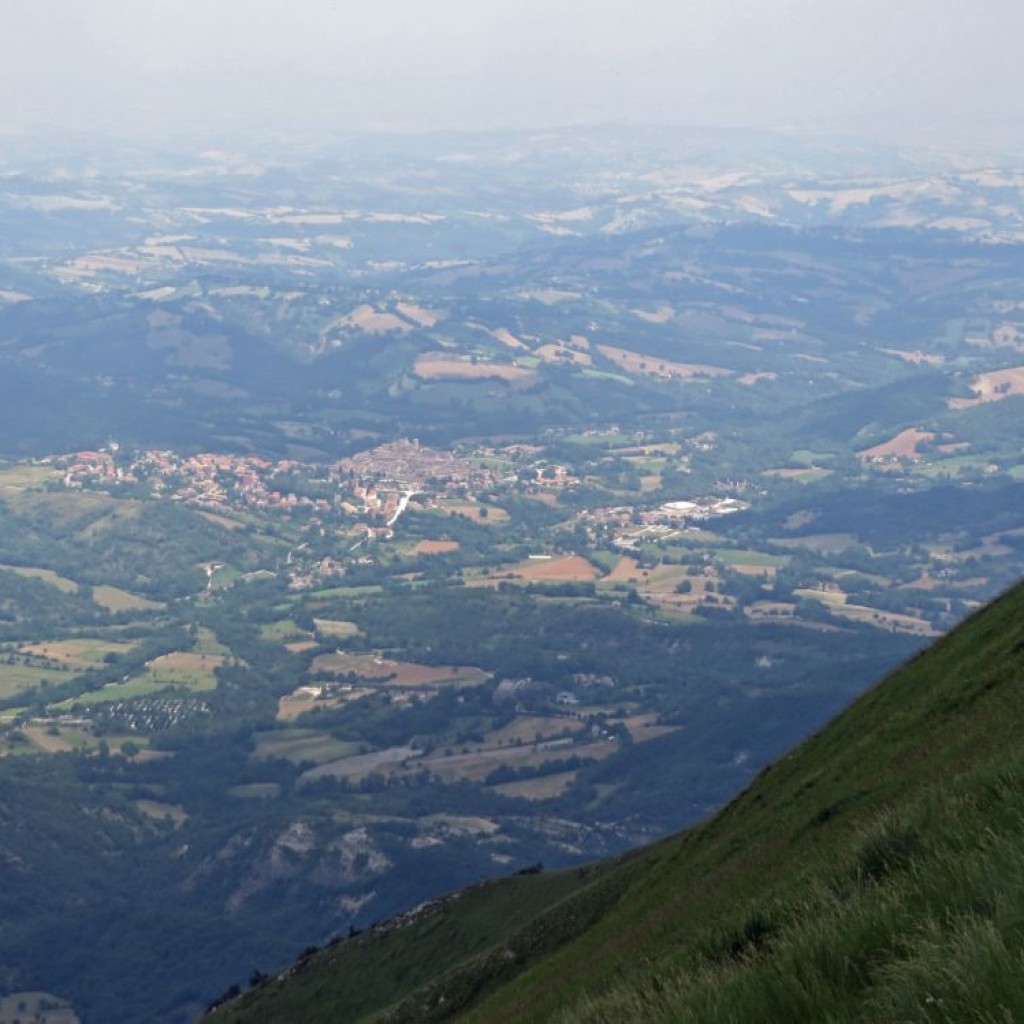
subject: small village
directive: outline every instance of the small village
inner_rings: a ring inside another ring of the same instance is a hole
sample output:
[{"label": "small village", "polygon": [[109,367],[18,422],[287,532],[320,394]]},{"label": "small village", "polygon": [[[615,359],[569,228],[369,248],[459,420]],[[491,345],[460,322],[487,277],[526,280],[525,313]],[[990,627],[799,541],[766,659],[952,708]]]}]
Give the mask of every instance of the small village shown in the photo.
[{"label": "small village", "polygon": [[444,496],[450,491],[489,486],[495,482],[495,473],[473,462],[403,439],[325,466],[286,460],[273,461],[249,455],[203,453],[184,456],[169,450],[148,450],[125,457],[116,443],[97,451],[82,451],[43,460],[61,470],[64,487],[81,489],[144,488],[147,495],[189,504],[214,512],[301,512],[323,516],[338,513],[347,518],[393,523],[413,492]]}]

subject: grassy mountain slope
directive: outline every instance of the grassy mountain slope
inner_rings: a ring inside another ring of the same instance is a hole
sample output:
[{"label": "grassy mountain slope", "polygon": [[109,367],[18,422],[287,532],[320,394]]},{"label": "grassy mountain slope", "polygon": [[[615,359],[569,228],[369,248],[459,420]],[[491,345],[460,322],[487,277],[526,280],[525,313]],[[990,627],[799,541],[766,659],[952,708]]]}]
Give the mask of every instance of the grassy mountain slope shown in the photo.
[{"label": "grassy mountain slope", "polygon": [[698,828],[584,872],[524,877],[477,889],[404,927],[358,937],[308,958],[287,980],[268,982],[222,1010],[216,1020],[259,1021],[377,1019],[391,1021],[562,1021],[566,1024],[621,1021],[902,1020],[1008,1021],[1024,1017],[1024,587],[1017,587],[887,679],[794,752],[771,767],[723,811]]}]

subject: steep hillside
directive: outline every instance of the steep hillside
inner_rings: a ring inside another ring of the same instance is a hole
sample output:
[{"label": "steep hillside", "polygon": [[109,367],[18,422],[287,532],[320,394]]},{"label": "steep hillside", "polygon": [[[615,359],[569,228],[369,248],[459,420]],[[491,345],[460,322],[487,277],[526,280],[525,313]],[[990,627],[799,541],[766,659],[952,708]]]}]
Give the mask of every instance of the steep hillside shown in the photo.
[{"label": "steep hillside", "polygon": [[1024,1015],[1024,591],[1018,586],[887,679],[810,740],[767,770],[739,797],[706,824],[628,856],[569,874],[524,876],[481,887],[309,956],[279,979],[265,981],[215,1014],[215,1021],[447,1020],[600,1022],[625,1021],[901,1020],[1010,1021]]}]

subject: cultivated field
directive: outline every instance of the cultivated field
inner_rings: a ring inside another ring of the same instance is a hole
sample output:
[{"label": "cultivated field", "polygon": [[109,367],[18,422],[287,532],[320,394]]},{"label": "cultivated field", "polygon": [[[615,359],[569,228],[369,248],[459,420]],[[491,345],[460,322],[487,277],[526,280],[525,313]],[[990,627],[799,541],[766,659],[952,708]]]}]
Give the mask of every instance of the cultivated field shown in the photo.
[{"label": "cultivated field", "polygon": [[11,571],[25,578],[37,579],[54,586],[66,593],[72,593],[78,591],[78,584],[71,580],[64,577],[49,569],[7,565],[0,565],[0,569]]},{"label": "cultivated field", "polygon": [[125,611],[146,611],[163,609],[165,605],[161,602],[154,601],[131,593],[116,587],[107,585],[93,587],[92,595],[95,602],[113,613]]},{"label": "cultivated field", "polygon": [[503,766],[514,768],[538,768],[546,763],[577,757],[586,760],[603,760],[618,751],[618,743],[605,740],[580,745],[562,744],[555,739],[538,744],[531,744],[518,747],[484,748],[465,752],[436,752],[415,762],[414,770],[426,769],[446,783],[452,783],[463,779],[480,782],[496,769]]},{"label": "cultivated field", "polygon": [[608,345],[597,345],[598,351],[617,366],[631,374],[642,374],[668,378],[688,380],[696,378],[709,378],[731,376],[733,371],[710,365],[681,363]]},{"label": "cultivated field", "polygon": [[458,541],[446,540],[423,540],[418,543],[414,549],[414,554],[419,555],[426,555],[452,553],[460,549],[460,545]]},{"label": "cultivated field", "polygon": [[320,765],[303,773],[299,781],[314,781],[320,778],[343,778],[355,781],[366,777],[377,772],[386,772],[409,761],[415,769],[420,763],[421,752],[408,746],[390,748],[365,754],[356,754],[350,757]]},{"label": "cultivated field", "polygon": [[358,626],[354,623],[349,621],[314,618],[314,622],[317,632],[326,636],[336,639],[346,639],[358,635],[360,631]]},{"label": "cultivated field", "polygon": [[305,762],[322,763],[346,758],[359,752],[361,744],[336,739],[328,734],[317,730],[298,728],[286,728],[256,735],[256,748],[252,756],[256,760],[279,758],[298,764]]},{"label": "cultivated field", "polygon": [[585,724],[577,719],[534,715],[523,715],[517,717],[507,725],[487,734],[482,745],[477,745],[476,749],[501,747],[506,745],[529,744],[563,734],[567,730],[573,733],[579,732],[585,728]]},{"label": "cultivated field", "polygon": [[513,568],[509,573],[525,580],[543,582],[583,582],[595,580],[601,576],[600,570],[582,556],[569,555],[547,559],[531,559]]},{"label": "cultivated field", "polygon": [[57,471],[48,466],[23,464],[11,465],[1,464],[0,469],[0,491],[20,491],[38,487],[58,477]]},{"label": "cultivated field", "polygon": [[911,460],[917,460],[920,456],[917,449],[920,444],[934,440],[936,434],[914,428],[909,428],[902,431],[889,440],[859,452],[858,457],[863,461],[879,459],[905,458]]},{"label": "cultivated field", "polygon": [[89,638],[76,638],[76,639],[44,641],[23,646],[18,650],[19,654],[37,658],[45,658],[75,668],[90,668],[103,663],[109,655],[123,655],[138,645],[134,642],[120,642]]},{"label": "cultivated field", "polygon": [[532,369],[507,363],[494,363],[481,360],[474,361],[469,358],[437,353],[425,353],[417,358],[414,365],[414,372],[421,378],[427,380],[450,378],[463,379],[483,379],[494,378],[514,382],[522,382],[535,379],[537,375]]},{"label": "cultivated field", "polygon": [[498,784],[490,787],[496,792],[505,796],[537,801],[549,799],[559,796],[567,790],[577,776],[578,771],[570,771],[528,779]]},{"label": "cultivated field", "polygon": [[134,801],[135,808],[146,816],[158,821],[170,819],[176,829],[186,822],[189,816],[181,805],[168,803],[146,799],[139,799]]},{"label": "cultivated field", "polygon": [[374,693],[375,689],[364,687],[354,687],[338,690],[327,697],[321,696],[321,687],[302,685],[291,693],[280,698],[278,702],[277,720],[283,722],[293,721],[305,713],[319,707],[326,709],[336,707],[344,703],[356,700]]},{"label": "cultivated field", "polygon": [[149,662],[142,680],[150,682],[156,688],[169,685],[185,686],[198,690],[214,690],[217,684],[215,670],[230,660],[227,656],[200,653],[196,651],[177,651],[158,657]]},{"label": "cultivated field", "polygon": [[971,390],[975,393],[975,398],[951,398],[947,403],[950,409],[964,409],[979,405],[1003,400],[1013,396],[1024,394],[1024,366],[1017,366],[981,374],[971,383]]},{"label": "cultivated field", "polygon": [[466,685],[477,685],[489,679],[489,674],[478,668],[467,666],[428,666],[415,663],[395,661],[368,654],[335,653],[316,656],[311,667],[313,672],[337,675],[346,675],[352,673],[359,678],[384,682],[391,685],[413,687],[451,683]]},{"label": "cultivated field", "polygon": [[504,523],[509,520],[508,513],[502,508],[473,501],[453,499],[439,503],[439,508],[451,515],[456,515],[482,523],[494,525]]},{"label": "cultivated field", "polygon": [[406,320],[393,314],[379,311],[370,305],[361,305],[348,314],[335,321],[331,327],[350,327],[355,328],[366,334],[373,335],[384,334],[396,331],[402,333],[412,330],[413,325]]}]

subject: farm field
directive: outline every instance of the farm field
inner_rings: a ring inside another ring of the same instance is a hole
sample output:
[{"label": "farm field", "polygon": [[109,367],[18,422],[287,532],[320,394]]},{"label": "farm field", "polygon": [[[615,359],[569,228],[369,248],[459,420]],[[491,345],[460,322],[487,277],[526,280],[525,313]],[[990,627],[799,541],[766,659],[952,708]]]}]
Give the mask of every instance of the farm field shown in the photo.
[{"label": "farm field", "polygon": [[18,647],[18,655],[41,659],[46,659],[73,668],[83,669],[97,666],[112,658],[116,658],[126,654],[138,646],[137,642],[86,638],[43,641]]},{"label": "farm field", "polygon": [[482,748],[468,752],[434,753],[415,762],[414,770],[425,768],[448,784],[463,780],[482,782],[499,767],[537,769],[548,763],[575,757],[585,760],[602,760],[617,752],[618,746],[615,742],[603,741],[576,745],[562,743],[556,740],[549,740],[520,747]]},{"label": "farm field", "polygon": [[181,827],[190,817],[181,805],[146,799],[139,799],[134,801],[134,805],[141,813],[154,820],[159,821],[170,820],[175,828]]},{"label": "farm field", "polygon": [[300,777],[300,783],[325,778],[345,779],[351,781],[358,781],[376,773],[391,774],[392,770],[407,763],[415,770],[419,767],[422,752],[410,746],[388,748],[364,754],[357,754],[320,765],[305,772]]},{"label": "farm field", "polygon": [[314,622],[317,632],[334,639],[347,639],[359,634],[359,627],[354,623],[347,621],[315,618]]},{"label": "farm field", "polygon": [[317,655],[312,664],[312,672],[339,675],[353,674],[359,678],[383,682],[391,685],[413,687],[451,683],[466,685],[477,685],[489,678],[489,674],[477,668],[464,666],[428,666],[414,663],[393,661],[372,655],[336,653]]},{"label": "farm field", "polygon": [[158,657],[149,662],[145,672],[140,678],[142,682],[147,682],[155,689],[170,685],[187,687],[198,691],[213,690],[217,686],[216,670],[230,660],[226,655],[204,654],[197,651],[175,651]]},{"label": "farm field", "polygon": [[50,584],[65,593],[73,593],[79,590],[79,585],[73,581],[62,576],[50,569],[28,567],[4,564],[0,566],[0,570],[8,570],[26,578],[37,579]]},{"label": "farm field", "polygon": [[595,580],[601,576],[601,571],[585,558],[578,555],[547,558],[532,558],[510,569],[508,574],[528,581],[545,582],[583,582]]},{"label": "farm field", "polygon": [[115,613],[129,611],[149,611],[160,610],[166,607],[163,603],[151,600],[110,585],[101,585],[93,588],[92,592],[94,601],[109,611]]},{"label": "farm field", "polygon": [[323,686],[303,685],[292,692],[279,698],[276,719],[281,722],[291,722],[308,712],[317,708],[330,709],[375,693],[376,687],[347,686],[332,688],[330,696],[323,696]]},{"label": "farm field", "polygon": [[496,793],[506,796],[536,801],[548,800],[562,795],[574,782],[579,773],[575,771],[569,771],[523,780],[496,784],[491,787]]},{"label": "farm field", "polygon": [[419,555],[447,554],[455,552],[460,549],[460,545],[458,541],[446,540],[422,540],[417,544],[413,550],[414,554]]},{"label": "farm field", "polygon": [[31,488],[37,488],[56,478],[58,474],[52,467],[22,463],[1,463],[0,468],[0,492],[7,491],[21,491]]},{"label": "farm field", "polygon": [[254,760],[266,760],[272,758],[281,758],[296,764],[307,762],[321,763],[338,760],[359,753],[361,744],[338,740],[325,733],[310,729],[298,728],[286,728],[256,735],[256,748],[252,755]]}]

